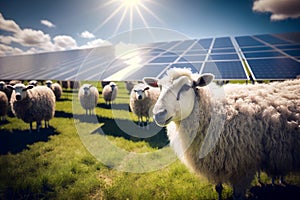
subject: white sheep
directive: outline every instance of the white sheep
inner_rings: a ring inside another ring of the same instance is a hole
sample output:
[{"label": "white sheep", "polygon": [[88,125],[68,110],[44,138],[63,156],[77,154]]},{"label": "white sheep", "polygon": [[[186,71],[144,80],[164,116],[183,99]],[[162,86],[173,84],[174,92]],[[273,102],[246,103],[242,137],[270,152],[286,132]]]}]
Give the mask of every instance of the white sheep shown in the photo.
[{"label": "white sheep", "polygon": [[117,83],[111,82],[107,85],[105,85],[102,91],[102,94],[104,99],[106,103],[107,104],[111,105],[111,104],[116,98],[118,92],[118,88],[116,84]]},{"label": "white sheep", "polygon": [[30,85],[37,86],[38,84],[39,83],[35,80],[32,80],[27,83]]},{"label": "white sheep", "polygon": [[131,91],[130,98],[130,108],[134,114],[138,115],[138,125],[142,126],[143,122],[143,117],[146,117],[146,123],[148,124],[150,116],[152,116],[152,111],[153,107],[157,100],[159,95],[159,90],[156,88],[150,87],[144,84],[140,83],[140,84],[135,85]]},{"label": "white sheep", "polygon": [[80,88],[78,94],[78,98],[82,107],[82,108],[86,110],[86,114],[87,116],[89,111],[89,114],[92,114],[92,112],[96,106],[98,101],[99,95],[98,89],[94,86],[90,84],[83,84]]},{"label": "white sheep", "polygon": [[49,120],[53,118],[55,111],[55,97],[51,89],[45,86],[39,86],[35,87],[31,85],[27,86],[23,84],[17,84],[13,86],[8,85],[13,91],[11,99],[11,106],[13,114],[18,118],[21,118],[25,122],[30,124],[30,133],[32,130],[32,122],[36,122],[37,126],[38,133],[41,126],[42,120],[45,120],[45,128],[49,127]]},{"label": "white sheep", "polygon": [[47,87],[51,89],[53,91],[57,101],[58,100],[62,97],[61,96],[63,91],[62,88],[59,83],[54,83],[50,80],[47,80],[46,83]]},{"label": "white sheep", "polygon": [[4,92],[0,91],[0,121],[4,121],[6,118],[6,117],[8,110],[9,105],[8,104],[8,100],[7,96]]},{"label": "white sheep", "polygon": [[172,147],[186,165],[195,172],[203,174],[211,181],[217,184],[216,189],[221,199],[222,183],[229,183],[233,188],[233,198],[244,198],[245,193],[257,171],[261,169],[272,174],[285,174],[290,171],[299,171],[300,167],[300,80],[288,81],[280,83],[276,82],[269,84],[246,85],[230,84],[224,86],[225,95],[214,95],[207,86],[215,77],[211,74],[193,75],[190,70],[174,68],[167,71],[167,75],[160,80],[152,78],[144,78],[144,82],[162,89],[158,100],[153,109],[154,119],[159,126],[167,126],[168,136]]}]

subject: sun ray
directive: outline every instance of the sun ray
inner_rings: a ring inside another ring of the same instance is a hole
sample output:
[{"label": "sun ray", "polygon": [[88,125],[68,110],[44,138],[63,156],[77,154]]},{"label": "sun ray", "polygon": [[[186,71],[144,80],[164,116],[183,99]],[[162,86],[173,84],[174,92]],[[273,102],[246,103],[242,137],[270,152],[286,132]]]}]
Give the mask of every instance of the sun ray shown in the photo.
[{"label": "sun ray", "polygon": [[143,4],[140,4],[140,8],[141,7],[147,12],[159,22],[162,24],[164,24],[162,20],[154,13],[152,12],[154,11],[152,11],[147,7]]},{"label": "sun ray", "polygon": [[107,20],[105,20],[95,29],[96,31],[103,27],[106,23],[110,21],[115,15],[117,15],[124,6],[122,3],[115,11],[108,16],[109,17],[105,19]]},{"label": "sun ray", "polygon": [[125,8],[119,22],[113,34],[115,35],[118,31],[121,26],[121,25],[123,22],[125,18],[128,11],[128,8]]}]

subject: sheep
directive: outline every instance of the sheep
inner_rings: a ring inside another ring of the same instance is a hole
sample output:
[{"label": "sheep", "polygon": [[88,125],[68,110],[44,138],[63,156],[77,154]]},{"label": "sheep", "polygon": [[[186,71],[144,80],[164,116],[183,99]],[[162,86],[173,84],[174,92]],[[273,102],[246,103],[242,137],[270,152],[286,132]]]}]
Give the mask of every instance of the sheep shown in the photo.
[{"label": "sheep", "polygon": [[71,89],[79,89],[80,87],[80,82],[78,81],[69,81],[69,85]]},{"label": "sheep", "polygon": [[0,91],[4,92],[6,94],[8,101],[9,102],[11,98],[12,90],[8,88],[5,82],[4,81],[0,81]]},{"label": "sheep", "polygon": [[118,88],[116,84],[114,82],[110,82],[109,84],[104,86],[103,91],[102,90],[103,97],[106,103],[106,105],[111,105],[111,104],[116,98],[118,92]]},{"label": "sheep", "polygon": [[22,119],[26,123],[30,123],[30,132],[32,132],[32,122],[36,122],[36,126],[37,132],[39,132],[41,125],[42,120],[45,120],[45,128],[49,128],[49,121],[54,117],[55,109],[55,96],[51,89],[45,86],[39,86],[35,87],[31,85],[26,86],[23,84],[17,84],[13,86],[9,85],[7,86],[13,90],[11,101],[11,106],[13,114],[18,118]]},{"label": "sheep", "polygon": [[98,101],[99,95],[98,89],[94,86],[90,84],[83,84],[80,88],[78,94],[78,98],[82,107],[82,108],[86,110],[86,115],[88,115],[88,110],[90,115],[92,114],[92,109],[93,111],[96,106]]},{"label": "sheep", "polygon": [[0,91],[0,121],[3,121],[7,118],[6,117],[8,110],[8,100],[7,96],[4,92]]},{"label": "sheep", "polygon": [[143,117],[146,117],[146,123],[148,124],[150,116],[151,114],[152,116],[152,109],[158,98],[159,94],[159,90],[156,88],[151,87],[151,88],[144,84],[140,83],[136,85],[135,85],[131,91],[130,98],[130,108],[134,114],[138,115],[138,124],[140,127],[143,123]]},{"label": "sheep", "polygon": [[46,83],[47,87],[51,89],[53,91],[57,101],[58,100],[62,97],[61,96],[63,91],[62,92],[62,88],[59,83],[52,83],[52,82],[51,80],[47,80]]},{"label": "sheep", "polygon": [[144,78],[144,82],[152,86],[161,87],[160,95],[153,109],[154,119],[159,126],[167,126],[167,132],[171,145],[182,161],[193,171],[205,175],[210,181],[214,182],[220,199],[222,191],[222,183],[229,183],[233,188],[233,195],[234,199],[244,198],[245,193],[257,171],[261,169],[273,175],[277,173],[283,175],[290,171],[299,171],[300,167],[300,80],[251,85],[228,84],[223,87],[224,95],[214,94],[209,89],[214,78],[212,74],[195,75],[188,69],[171,68],[167,71],[165,76],[160,80],[153,78]]},{"label": "sheep", "polygon": [[39,83],[35,80],[32,80],[27,83],[30,85],[37,86],[38,84]]}]

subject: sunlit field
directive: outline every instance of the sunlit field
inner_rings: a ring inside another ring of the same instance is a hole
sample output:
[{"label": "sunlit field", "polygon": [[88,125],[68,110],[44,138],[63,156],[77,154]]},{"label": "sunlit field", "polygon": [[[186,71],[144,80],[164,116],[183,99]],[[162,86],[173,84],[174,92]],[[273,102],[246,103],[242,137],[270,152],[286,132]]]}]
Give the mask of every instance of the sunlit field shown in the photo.
[{"label": "sunlit field", "polygon": [[[165,129],[160,130],[156,135],[148,138],[140,138],[131,136],[118,127],[114,120],[119,120],[124,123],[137,122],[137,117],[128,111],[129,95],[123,82],[118,82],[119,92],[117,99],[112,107],[113,111],[105,103],[101,94],[102,90],[100,84],[92,83],[98,86],[100,94],[95,112],[96,116],[85,116],[85,111],[76,105],[73,101],[73,94],[77,99],[77,93],[70,90],[65,90],[61,100],[56,102],[56,116],[51,120],[49,129],[42,128],[38,134],[35,130],[29,134],[29,125],[9,114],[6,121],[0,122],[0,199],[217,199],[217,194],[212,183],[202,176],[197,176],[189,171],[179,160],[172,161],[167,165],[153,171],[140,173],[125,172],[115,168],[115,161],[120,155],[111,154],[105,165],[88,151],[93,147],[82,144],[84,139],[93,141],[84,141],[91,144],[99,142],[104,138],[112,144],[128,152],[139,153],[149,153],[164,149],[174,157],[173,151],[169,148]],[[262,173],[262,180],[265,185],[260,185],[255,177],[248,193],[248,199],[298,199],[300,194],[300,177],[294,174],[286,177],[287,185],[271,185],[271,179]],[[85,137],[78,134],[77,128],[94,130],[93,135]],[[223,199],[230,199],[232,194],[232,188],[226,185],[223,192]],[[131,129],[137,134],[145,132],[146,128]],[[93,154],[103,154],[107,153],[95,150]],[[77,108],[72,108],[73,104]]]}]

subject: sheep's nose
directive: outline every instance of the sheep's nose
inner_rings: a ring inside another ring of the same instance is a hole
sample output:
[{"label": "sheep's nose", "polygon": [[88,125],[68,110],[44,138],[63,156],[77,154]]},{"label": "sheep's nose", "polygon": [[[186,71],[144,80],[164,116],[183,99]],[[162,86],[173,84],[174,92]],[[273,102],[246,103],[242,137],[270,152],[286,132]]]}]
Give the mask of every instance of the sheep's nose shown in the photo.
[{"label": "sheep's nose", "polygon": [[164,109],[162,110],[161,110],[156,113],[155,113],[153,117],[157,124],[161,126],[164,126],[166,121],[167,111],[168,110]]},{"label": "sheep's nose", "polygon": [[21,95],[19,94],[16,95],[16,100],[19,100],[17,101],[21,100]]},{"label": "sheep's nose", "polygon": [[138,100],[141,100],[142,98],[142,96],[140,94],[138,97]]}]

